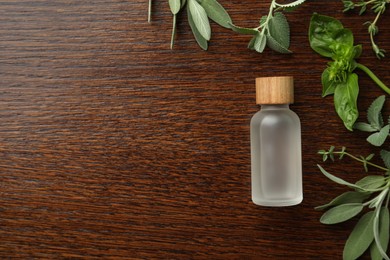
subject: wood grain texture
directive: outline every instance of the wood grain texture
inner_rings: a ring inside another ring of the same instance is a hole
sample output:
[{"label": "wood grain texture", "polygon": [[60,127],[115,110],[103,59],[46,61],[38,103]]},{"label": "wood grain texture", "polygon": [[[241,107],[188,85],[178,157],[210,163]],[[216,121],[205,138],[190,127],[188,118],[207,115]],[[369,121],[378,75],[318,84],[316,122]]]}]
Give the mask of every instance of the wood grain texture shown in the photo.
[{"label": "wood grain texture", "polygon": [[[208,52],[202,51],[195,43],[184,14],[179,14],[177,38],[174,50],[169,49],[171,18],[167,1],[155,1],[151,24],[147,24],[147,1],[135,0],[56,0],[0,0],[0,257],[32,259],[84,258],[169,259],[340,259],[344,243],[354,223],[332,226],[321,225],[318,220],[322,212],[314,211],[313,207],[324,203],[346,189],[334,185],[319,173],[316,165],[322,159],[315,153],[332,145],[348,147],[351,152],[364,155],[378,151],[365,143],[365,133],[349,133],[335,115],[332,98],[321,99],[320,75],[327,61],[311,51],[306,36],[311,13],[315,11],[340,18],[346,26],[353,29],[356,41],[363,44],[364,53],[360,61],[373,69],[384,82],[390,83],[389,57],[380,62],[372,54],[366,29],[361,24],[373,15],[359,18],[355,13],[343,14],[341,1],[309,1],[299,9],[287,15],[291,25],[292,55],[286,56],[267,50],[261,55],[246,49],[248,38],[212,24],[213,36]],[[255,103],[255,77],[291,75],[295,77],[295,103],[292,107],[300,115],[302,126],[304,184],[304,202],[297,207],[269,208],[256,206],[250,202],[250,175],[249,120],[258,109]],[[237,25],[252,26],[268,9],[269,1],[221,1]],[[346,160],[341,163],[325,163],[326,169],[352,180],[362,177],[362,166]],[[364,75],[359,73],[361,86],[359,106],[363,112],[374,98],[383,93]],[[384,49],[390,51],[390,29],[387,18],[381,21],[378,39]],[[389,114],[389,102],[384,110]]]}]

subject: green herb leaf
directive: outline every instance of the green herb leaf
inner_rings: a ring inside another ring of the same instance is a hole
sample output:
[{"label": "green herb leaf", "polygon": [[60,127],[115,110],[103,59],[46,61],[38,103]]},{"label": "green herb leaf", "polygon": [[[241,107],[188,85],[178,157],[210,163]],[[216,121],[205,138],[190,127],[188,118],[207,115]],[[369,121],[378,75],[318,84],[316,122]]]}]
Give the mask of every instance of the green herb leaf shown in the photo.
[{"label": "green herb leaf", "polygon": [[257,52],[262,53],[266,45],[267,40],[265,35],[259,32],[258,32],[256,36],[256,39],[254,44],[254,48]]},{"label": "green herb leaf", "polygon": [[334,94],[335,90],[338,85],[338,83],[336,83],[333,81],[329,80],[329,72],[330,68],[326,68],[323,72],[321,78],[323,88],[322,89],[322,97],[324,97],[328,95]]},{"label": "green herb leaf", "polygon": [[266,37],[266,42],[268,47],[277,52],[285,54],[291,53],[291,51],[286,48],[282,45],[275,39],[269,34],[267,34]]},{"label": "green herb leaf", "polygon": [[204,38],[203,37],[200,33],[195,25],[188,7],[187,8],[187,16],[189,24],[195,38],[195,39],[200,47],[204,50],[207,50],[208,46],[208,41]]},{"label": "green herb leaf", "polygon": [[378,130],[374,128],[369,124],[362,122],[358,122],[354,124],[353,128],[361,131],[368,132],[375,132]]},{"label": "green herb leaf", "polygon": [[379,175],[371,175],[363,178],[355,183],[358,186],[364,189],[375,189],[379,188],[383,186],[387,183],[384,177]]},{"label": "green herb leaf", "polygon": [[359,115],[357,105],[357,101],[359,90],[358,81],[358,77],[356,73],[351,73],[348,78],[346,84],[340,85],[335,89],[334,98],[335,109],[339,116],[343,121],[346,128],[351,131],[353,130],[353,126],[355,122]]},{"label": "green herb leaf", "polygon": [[343,260],[354,260],[363,254],[370,245],[374,239],[373,226],[374,215],[374,211],[370,211],[361,217],[348,238],[345,245],[343,253]]},{"label": "green herb leaf", "polygon": [[267,20],[267,16],[268,17],[266,14],[264,17],[263,15],[260,19],[259,23],[262,28]]},{"label": "green herb leaf", "polygon": [[181,7],[182,9],[185,5],[187,1],[188,0],[181,0]]},{"label": "green herb leaf", "polygon": [[230,23],[231,25],[232,21],[228,13],[227,12],[220,3],[215,0],[202,0],[200,4],[205,10],[209,18],[223,27],[228,28],[230,28]]},{"label": "green herb leaf", "polygon": [[188,4],[189,10],[195,25],[197,29],[204,39],[209,40],[210,40],[211,36],[211,30],[207,14],[203,7],[195,0],[188,0]]},{"label": "green herb leaf", "polygon": [[371,126],[377,130],[380,130],[383,126],[383,118],[381,114],[381,111],[383,107],[385,100],[385,95],[382,95],[375,99],[370,106],[367,112],[367,119]]},{"label": "green herb leaf", "polygon": [[368,142],[375,146],[381,146],[385,141],[389,134],[390,126],[390,125],[387,125],[384,127],[378,132],[370,135],[367,139]]},{"label": "green herb leaf", "polygon": [[319,206],[314,209],[319,210],[325,209],[332,206],[335,206],[343,204],[352,203],[360,203],[362,202],[370,196],[370,194],[368,193],[359,192],[353,191],[349,191],[342,194],[335,198],[330,202],[324,205]]},{"label": "green herb leaf", "polygon": [[252,37],[252,38],[248,44],[248,48],[252,50],[254,50],[254,44],[256,40],[256,36]]},{"label": "green herb leaf", "polygon": [[277,6],[284,8],[290,8],[295,7],[305,2],[305,0],[296,0],[296,1],[286,4],[277,4]]},{"label": "green herb leaf", "polygon": [[257,28],[246,28],[237,26],[231,23],[230,22],[230,27],[232,30],[241,34],[255,35],[259,32]]},{"label": "green herb leaf", "polygon": [[362,203],[347,203],[349,204],[345,204],[339,205],[330,209],[323,214],[320,220],[321,223],[326,224],[334,224],[343,222],[350,219],[360,213],[364,207]]},{"label": "green herb leaf", "polygon": [[381,150],[380,155],[382,159],[383,160],[385,165],[387,169],[390,169],[390,152],[386,150]]},{"label": "green herb leaf", "polygon": [[329,173],[325,170],[319,165],[317,165],[322,173],[331,180],[339,184],[348,186],[349,187],[354,188],[360,190],[362,190],[362,188],[354,184],[348,182],[344,180]]},{"label": "green herb leaf", "polygon": [[[388,246],[389,240],[389,209],[386,207],[382,207],[380,212],[379,221],[379,233],[380,243],[382,248],[385,253],[386,251]],[[373,241],[370,248],[371,258],[373,260],[382,260],[382,257],[379,251],[376,241]]]},{"label": "green herb leaf", "polygon": [[180,0],[169,0],[169,6],[171,11],[173,15],[175,15],[180,11],[181,5]]},{"label": "green herb leaf", "polygon": [[[275,12],[273,16],[269,21],[268,26],[269,33],[272,37],[274,42],[276,41],[284,50],[288,50],[288,49],[290,45],[290,30],[288,22],[285,16],[280,12]],[[286,52],[281,52],[284,53],[290,53],[290,51]],[[272,47],[268,45],[271,49],[273,49]],[[279,52],[281,51],[275,50]]]}]

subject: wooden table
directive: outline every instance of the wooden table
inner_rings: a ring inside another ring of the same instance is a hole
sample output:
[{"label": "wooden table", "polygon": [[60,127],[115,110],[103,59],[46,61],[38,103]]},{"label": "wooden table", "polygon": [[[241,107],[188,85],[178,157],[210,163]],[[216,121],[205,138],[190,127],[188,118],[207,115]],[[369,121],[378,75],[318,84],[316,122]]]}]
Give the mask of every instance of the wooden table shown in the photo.
[{"label": "wooden table", "polygon": [[[320,173],[316,165],[322,161],[317,151],[331,145],[348,147],[350,152],[365,155],[380,151],[365,143],[366,133],[346,131],[335,114],[332,97],[322,99],[320,76],[328,61],[311,51],[307,38],[309,20],[314,11],[339,18],[354,32],[356,42],[364,44],[361,62],[372,68],[384,82],[390,83],[389,57],[379,61],[372,54],[366,29],[362,23],[374,16],[359,17],[356,13],[343,14],[341,1],[309,1],[296,11],[287,14],[291,27],[292,55],[282,55],[268,49],[261,55],[247,49],[248,36],[239,35],[213,24],[212,40],[207,52],[201,50],[195,43],[184,13],[178,16],[178,31],[174,50],[169,49],[171,17],[167,1],[155,1],[151,24],[147,24],[147,0],[134,0],[57,0],[7,0],[0,3],[0,258],[36,258],[57,259],[61,258],[196,259],[340,259],[345,241],[356,221],[334,226],[326,226],[319,223],[321,213],[312,209],[347,189],[331,182]],[[296,102],[292,107],[300,116],[302,124],[304,187],[304,201],[300,206],[281,208],[256,207],[250,200],[250,161],[249,120],[256,111],[254,81],[255,77],[289,75],[295,76]],[[237,25],[254,26],[260,17],[268,12],[269,1],[221,1]],[[354,181],[365,174],[361,165],[346,159],[341,162],[321,164],[331,172]],[[373,99],[384,93],[360,72],[360,107],[362,121],[366,109]],[[380,33],[377,40],[390,52],[388,17],[380,22]],[[388,102],[384,114],[390,115]]]}]

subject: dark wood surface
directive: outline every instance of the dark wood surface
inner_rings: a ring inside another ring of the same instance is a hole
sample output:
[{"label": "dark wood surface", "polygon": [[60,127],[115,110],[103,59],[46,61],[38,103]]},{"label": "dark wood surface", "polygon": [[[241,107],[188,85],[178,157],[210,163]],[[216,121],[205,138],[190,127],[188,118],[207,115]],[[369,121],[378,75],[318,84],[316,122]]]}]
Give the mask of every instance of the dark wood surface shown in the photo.
[{"label": "dark wood surface", "polygon": [[[312,11],[335,16],[354,32],[356,42],[364,44],[361,62],[372,68],[382,80],[390,84],[389,57],[379,62],[371,52],[366,28],[361,24],[372,16],[358,17],[356,13],[342,14],[342,1],[309,1],[299,9],[287,15],[291,25],[292,55],[283,55],[267,50],[261,55],[245,48],[250,39],[212,24],[213,36],[207,53],[198,48],[189,29],[185,14],[179,14],[177,40],[173,51],[169,49],[171,18],[167,1],[155,1],[151,25],[147,23],[147,0],[57,0],[7,0],[0,3],[0,258],[57,258],[202,259],[340,259],[346,238],[354,225],[354,221],[335,226],[324,226],[318,222],[321,213],[312,209],[347,189],[335,185],[320,174],[316,166],[322,159],[315,153],[332,145],[345,146],[353,153],[366,155],[378,151],[365,142],[365,134],[346,131],[335,114],[331,97],[322,99],[320,77],[327,61],[311,51],[306,37]],[[256,111],[254,81],[255,77],[289,75],[295,76],[296,102],[292,107],[300,116],[302,124],[304,187],[304,202],[298,206],[282,208],[257,207],[250,201],[250,163],[249,120]],[[251,27],[268,11],[269,1],[236,1],[220,0],[237,24]],[[362,166],[347,159],[342,162],[322,164],[330,171],[351,180],[363,176]],[[364,119],[364,111],[373,99],[383,93],[364,75],[359,72],[361,88],[359,105]],[[390,52],[390,27],[387,18],[381,20],[378,41]]]}]

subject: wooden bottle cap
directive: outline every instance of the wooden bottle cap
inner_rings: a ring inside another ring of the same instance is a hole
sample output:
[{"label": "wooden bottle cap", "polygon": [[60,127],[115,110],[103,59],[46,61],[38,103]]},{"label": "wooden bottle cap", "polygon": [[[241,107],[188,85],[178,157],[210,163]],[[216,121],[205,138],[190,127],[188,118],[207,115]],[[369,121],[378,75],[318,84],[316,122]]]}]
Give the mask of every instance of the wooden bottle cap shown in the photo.
[{"label": "wooden bottle cap", "polygon": [[281,77],[264,77],[256,78],[256,104],[290,104],[294,102],[294,92],[293,77],[287,76]]}]

